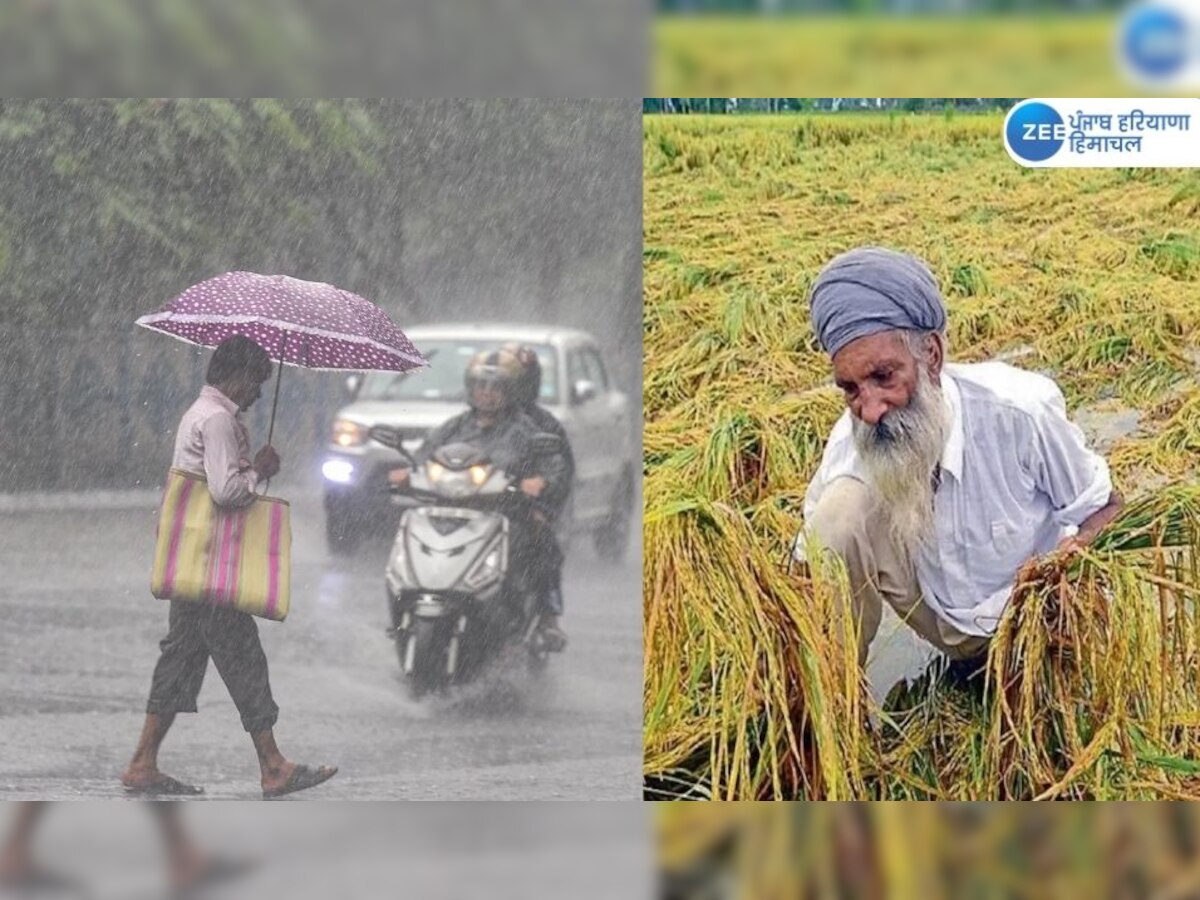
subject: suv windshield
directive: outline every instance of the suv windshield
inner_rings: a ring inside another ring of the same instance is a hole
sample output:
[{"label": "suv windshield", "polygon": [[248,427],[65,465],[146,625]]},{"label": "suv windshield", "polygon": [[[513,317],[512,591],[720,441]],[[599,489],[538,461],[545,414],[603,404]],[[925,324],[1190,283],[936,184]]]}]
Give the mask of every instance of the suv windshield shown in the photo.
[{"label": "suv windshield", "polygon": [[[372,372],[366,373],[356,400],[421,400],[451,402],[465,402],[464,373],[468,362],[476,353],[496,349],[511,339],[488,340],[438,340],[422,341],[418,347],[429,362],[429,366],[409,373]],[[558,380],[555,354],[551,345],[529,345],[537,354],[542,370],[542,380],[539,401],[544,404],[558,403]]]}]

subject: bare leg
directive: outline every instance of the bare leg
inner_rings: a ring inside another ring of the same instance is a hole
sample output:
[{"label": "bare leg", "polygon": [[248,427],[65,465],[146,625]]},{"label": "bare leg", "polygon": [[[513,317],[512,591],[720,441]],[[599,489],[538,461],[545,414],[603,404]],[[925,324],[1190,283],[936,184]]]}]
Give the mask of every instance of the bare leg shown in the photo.
[{"label": "bare leg", "polygon": [[166,847],[170,881],[173,888],[180,889],[195,883],[202,877],[210,863],[209,856],[194,842],[182,823],[181,809],[178,802],[150,802],[150,806],[160,824]]},{"label": "bare leg", "polygon": [[32,848],[32,839],[37,823],[44,812],[47,804],[39,801],[23,801],[16,804],[17,808],[12,830],[0,851],[0,883],[18,883],[34,874],[36,868],[33,861]]},{"label": "bare leg", "polygon": [[[272,729],[250,733],[257,753],[261,772],[261,783],[264,793],[270,793],[284,788],[292,778],[298,767],[283,756],[276,743]],[[314,784],[327,779],[337,772],[337,767],[321,766],[315,772]]]},{"label": "bare leg", "polygon": [[162,776],[158,768],[158,751],[175,718],[175,714],[151,714],[146,715],[144,726],[132,759],[121,779],[125,787],[137,787],[152,783]]},{"label": "bare leg", "polygon": [[254,744],[260,766],[263,789],[269,789],[281,786],[290,775],[294,765],[283,756],[276,743],[272,728],[264,731],[252,733],[251,737]]},{"label": "bare leg", "polygon": [[170,886],[177,893],[205,885],[209,885],[244,876],[255,867],[249,860],[233,860],[214,856],[199,845],[184,826],[182,804],[176,801],[168,802],[149,802],[150,807],[159,822],[166,847]]}]

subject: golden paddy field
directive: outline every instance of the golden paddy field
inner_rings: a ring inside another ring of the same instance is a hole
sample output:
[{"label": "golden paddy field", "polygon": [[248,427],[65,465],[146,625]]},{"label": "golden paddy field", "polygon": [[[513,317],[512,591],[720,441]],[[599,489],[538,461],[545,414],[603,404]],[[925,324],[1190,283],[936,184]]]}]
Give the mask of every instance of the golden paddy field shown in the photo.
[{"label": "golden paddy field", "polygon": [[[1175,170],[1024,170],[1001,147],[1001,116],[840,115],[648,117],[645,124],[645,497],[646,771],[648,796],[874,799],[1143,798],[1200,797],[1200,578],[1196,557],[1200,520],[1200,388],[1196,339],[1200,322],[1200,177]],[[1080,562],[1046,561],[1034,585],[1015,599],[994,643],[984,695],[922,683],[880,705],[871,700],[854,659],[833,636],[845,615],[834,571],[803,578],[785,566],[807,483],[842,404],[809,328],[805,298],[810,279],[835,253],[870,242],[900,248],[928,260],[948,300],[950,357],[960,362],[998,358],[1055,376],[1072,412],[1109,460],[1128,509]]]},{"label": "golden paddy field", "polygon": [[1118,19],[1105,13],[1088,15],[806,16],[659,16],[652,27],[652,83],[654,96],[727,96],[766,97],[792,93],[799,84],[813,96],[848,97],[879,96],[929,97],[949,90],[956,96],[1117,97],[1135,95],[1138,89],[1120,77],[1113,50]]}]

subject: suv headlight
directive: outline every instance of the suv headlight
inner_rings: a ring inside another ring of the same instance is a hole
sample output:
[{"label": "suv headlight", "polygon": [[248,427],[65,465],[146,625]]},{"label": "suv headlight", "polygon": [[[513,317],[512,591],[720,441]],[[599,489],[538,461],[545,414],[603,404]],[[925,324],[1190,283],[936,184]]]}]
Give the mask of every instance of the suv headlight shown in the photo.
[{"label": "suv headlight", "polygon": [[347,448],[361,446],[367,441],[368,429],[363,425],[344,419],[338,419],[333,423],[331,441],[338,446]]}]

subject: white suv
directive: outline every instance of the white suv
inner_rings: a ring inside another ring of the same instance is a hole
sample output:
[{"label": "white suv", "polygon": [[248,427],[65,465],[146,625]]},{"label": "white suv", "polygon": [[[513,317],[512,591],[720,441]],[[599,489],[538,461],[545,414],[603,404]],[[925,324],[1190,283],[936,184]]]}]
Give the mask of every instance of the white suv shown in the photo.
[{"label": "white suv", "polygon": [[401,463],[399,454],[368,437],[369,428],[382,424],[401,430],[406,450],[413,453],[436,427],[466,409],[463,377],[467,363],[477,353],[514,341],[528,346],[537,352],[542,371],[540,403],[563,424],[570,440],[577,472],[566,519],[571,533],[590,532],[600,555],[617,559],[626,549],[634,510],[636,453],[633,445],[634,429],[627,396],[613,385],[595,340],[583,331],[543,326],[448,324],[406,328],[406,333],[431,365],[410,373],[370,372],[354,378],[354,400],[337,413],[322,464],[327,537],[331,553],[349,553],[368,528],[391,527],[394,517],[385,488],[387,471]]}]

